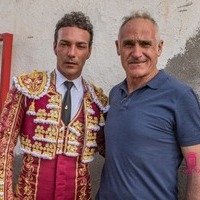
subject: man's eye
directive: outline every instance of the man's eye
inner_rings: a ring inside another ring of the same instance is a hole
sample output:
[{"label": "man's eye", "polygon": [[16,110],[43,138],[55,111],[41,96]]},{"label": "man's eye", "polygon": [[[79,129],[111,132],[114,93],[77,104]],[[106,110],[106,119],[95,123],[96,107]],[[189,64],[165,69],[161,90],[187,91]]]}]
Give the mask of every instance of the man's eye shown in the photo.
[{"label": "man's eye", "polygon": [[130,48],[134,45],[129,44],[127,44],[124,46]]},{"label": "man's eye", "polygon": [[67,44],[65,43],[60,43],[60,46],[67,46]]},{"label": "man's eye", "polygon": [[83,49],[87,48],[86,47],[85,45],[78,45],[78,48]]},{"label": "man's eye", "polygon": [[135,45],[131,43],[126,43],[125,42],[124,47],[129,48],[131,48]]},{"label": "man's eye", "polygon": [[147,47],[146,48],[151,46],[151,43],[149,42],[142,42],[139,44],[143,47]]}]

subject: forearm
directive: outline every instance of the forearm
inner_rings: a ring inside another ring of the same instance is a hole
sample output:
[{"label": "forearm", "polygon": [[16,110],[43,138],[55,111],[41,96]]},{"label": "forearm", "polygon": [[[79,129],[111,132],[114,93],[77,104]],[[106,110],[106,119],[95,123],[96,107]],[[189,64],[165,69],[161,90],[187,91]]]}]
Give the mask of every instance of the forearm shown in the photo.
[{"label": "forearm", "polygon": [[188,175],[187,182],[187,187],[186,200],[200,200],[200,173],[200,169],[194,169],[192,174]]}]

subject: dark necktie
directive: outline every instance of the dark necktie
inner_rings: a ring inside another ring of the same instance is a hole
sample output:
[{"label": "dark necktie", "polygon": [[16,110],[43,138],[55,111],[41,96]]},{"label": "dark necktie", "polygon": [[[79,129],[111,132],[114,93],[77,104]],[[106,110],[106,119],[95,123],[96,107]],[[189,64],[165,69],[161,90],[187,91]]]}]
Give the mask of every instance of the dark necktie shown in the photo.
[{"label": "dark necktie", "polygon": [[65,81],[64,83],[67,88],[67,90],[64,97],[62,104],[62,119],[66,126],[69,124],[71,116],[71,91],[70,91],[73,85],[73,82]]}]

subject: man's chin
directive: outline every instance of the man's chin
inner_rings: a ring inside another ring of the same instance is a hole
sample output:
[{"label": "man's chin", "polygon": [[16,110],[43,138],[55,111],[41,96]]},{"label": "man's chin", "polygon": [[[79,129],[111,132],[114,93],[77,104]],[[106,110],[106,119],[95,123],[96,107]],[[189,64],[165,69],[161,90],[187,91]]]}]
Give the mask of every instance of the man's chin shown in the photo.
[{"label": "man's chin", "polygon": [[145,71],[140,68],[135,68],[133,69],[132,69],[128,72],[131,74],[137,76],[141,76],[145,74]]}]

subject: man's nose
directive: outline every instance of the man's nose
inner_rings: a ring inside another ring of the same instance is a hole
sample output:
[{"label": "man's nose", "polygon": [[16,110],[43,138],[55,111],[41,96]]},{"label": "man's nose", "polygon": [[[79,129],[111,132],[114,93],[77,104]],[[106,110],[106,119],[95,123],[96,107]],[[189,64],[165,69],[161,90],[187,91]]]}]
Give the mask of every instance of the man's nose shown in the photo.
[{"label": "man's nose", "polygon": [[132,49],[132,52],[131,53],[133,57],[140,57],[142,54],[142,49],[140,45],[136,43]]},{"label": "man's nose", "polygon": [[69,57],[74,57],[76,53],[76,47],[75,46],[71,46],[68,48],[68,52],[67,52]]}]

